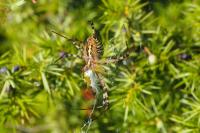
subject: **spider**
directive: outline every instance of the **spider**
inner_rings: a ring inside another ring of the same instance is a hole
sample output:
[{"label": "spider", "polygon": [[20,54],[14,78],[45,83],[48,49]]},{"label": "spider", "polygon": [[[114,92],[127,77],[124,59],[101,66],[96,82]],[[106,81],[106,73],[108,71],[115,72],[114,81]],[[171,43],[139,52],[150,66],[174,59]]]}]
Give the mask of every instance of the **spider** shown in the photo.
[{"label": "spider", "polygon": [[[91,23],[91,27],[93,31],[92,35],[88,37],[86,41],[82,47],[82,57],[85,63],[85,65],[82,70],[83,71],[86,83],[90,86],[95,94],[96,95],[98,95],[98,92],[100,88],[102,91],[102,106],[106,111],[109,107],[108,93],[108,89],[107,87],[104,80],[103,81],[103,76],[101,72],[102,70],[101,64],[104,64],[117,62],[124,59],[128,57],[129,54],[133,47],[125,50],[123,56],[119,58],[109,57],[109,59],[102,61],[103,50],[103,46],[99,40],[98,38],[97,31],[94,27],[94,25],[92,21]],[[77,41],[80,43],[83,43],[79,41],[75,39],[75,40],[69,38],[58,33],[54,31],[51,31],[54,33],[60,36],[65,38],[70,41],[74,42]],[[77,46],[75,47],[79,48],[81,47]],[[59,57],[58,61],[60,59]]]}]

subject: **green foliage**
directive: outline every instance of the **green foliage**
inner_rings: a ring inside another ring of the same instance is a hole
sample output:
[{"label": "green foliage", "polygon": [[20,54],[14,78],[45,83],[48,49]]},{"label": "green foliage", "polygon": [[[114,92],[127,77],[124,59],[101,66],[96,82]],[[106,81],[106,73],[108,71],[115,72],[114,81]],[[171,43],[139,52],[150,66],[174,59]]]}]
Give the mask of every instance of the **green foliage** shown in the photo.
[{"label": "green foliage", "polygon": [[[181,2],[162,1],[154,2],[142,0],[95,0],[91,1],[87,0],[61,0],[57,1],[45,0],[32,1],[20,0],[8,0],[0,3],[0,132],[54,132],[58,133],[69,132],[92,132],[99,133],[114,132],[155,133],[159,132],[163,133],[172,132],[196,133],[200,132],[200,37],[200,3],[192,0],[185,0]],[[105,60],[112,56],[119,57],[124,55],[127,49],[132,48],[128,58],[116,63],[109,63],[102,66],[106,69],[103,75],[109,90],[110,109],[102,113],[97,108],[94,113],[97,117],[90,125],[82,126],[87,122],[89,110],[80,110],[83,108],[90,108],[94,102],[94,98],[91,100],[87,100],[86,95],[87,86],[83,78],[82,68],[84,67],[84,63],[80,56],[82,51],[76,48],[73,42],[52,33],[51,31],[55,31],[67,37],[83,41],[92,33],[88,21],[94,21],[95,27],[99,30],[104,50],[104,54],[101,60]]]}]

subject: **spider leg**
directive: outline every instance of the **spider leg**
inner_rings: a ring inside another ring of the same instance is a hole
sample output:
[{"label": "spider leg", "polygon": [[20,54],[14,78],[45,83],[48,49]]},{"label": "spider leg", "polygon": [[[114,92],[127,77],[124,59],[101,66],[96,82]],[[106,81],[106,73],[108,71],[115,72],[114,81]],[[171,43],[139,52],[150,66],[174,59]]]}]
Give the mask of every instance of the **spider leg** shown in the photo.
[{"label": "spider leg", "polygon": [[108,110],[109,106],[108,93],[108,89],[106,85],[104,79],[103,81],[103,76],[99,73],[97,73],[97,77],[99,78],[100,85],[103,91],[103,106],[105,110]]},{"label": "spider leg", "polygon": [[104,64],[115,63],[119,62],[120,61],[125,60],[129,57],[125,56],[117,57],[111,56],[113,57],[108,57],[108,59],[102,59],[98,61],[95,61],[94,63],[102,65]]},{"label": "spider leg", "polygon": [[106,60],[102,60],[97,63],[102,64],[116,63],[120,61],[127,60],[130,55],[130,54],[133,50],[135,47],[133,46],[131,47],[126,49],[122,54],[123,55],[119,57],[113,56],[109,57],[108,56]]},{"label": "spider leg", "polygon": [[123,57],[110,57],[107,59],[101,62],[104,64],[115,63],[123,60],[126,59],[126,58],[122,56]]},{"label": "spider leg", "polygon": [[78,55],[67,53],[62,54],[64,55],[60,55],[60,57],[59,57],[53,61],[54,64],[58,62],[60,60],[65,58],[66,57],[72,57],[82,59],[82,57]]},{"label": "spider leg", "polygon": [[74,39],[67,37],[55,31],[51,31],[51,32],[60,36],[66,39],[68,40],[66,41],[71,41],[72,43],[73,44],[74,44],[77,49],[81,49],[82,47],[79,45],[84,43],[83,42],[79,40],[74,38]]}]

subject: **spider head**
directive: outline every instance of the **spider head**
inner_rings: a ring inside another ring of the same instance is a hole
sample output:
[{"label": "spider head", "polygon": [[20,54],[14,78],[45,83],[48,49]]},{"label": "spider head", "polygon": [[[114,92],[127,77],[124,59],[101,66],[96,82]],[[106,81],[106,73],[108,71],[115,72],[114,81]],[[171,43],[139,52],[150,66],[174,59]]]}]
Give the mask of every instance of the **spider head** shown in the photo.
[{"label": "spider head", "polygon": [[87,38],[87,44],[94,44],[95,42],[95,38],[92,36],[91,36]]}]

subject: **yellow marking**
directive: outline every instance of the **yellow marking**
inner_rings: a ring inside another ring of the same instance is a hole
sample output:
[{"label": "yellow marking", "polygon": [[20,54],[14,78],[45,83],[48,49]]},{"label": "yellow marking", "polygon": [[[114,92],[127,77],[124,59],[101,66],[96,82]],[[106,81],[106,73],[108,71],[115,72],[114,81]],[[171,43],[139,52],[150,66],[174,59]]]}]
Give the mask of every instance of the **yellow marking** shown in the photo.
[{"label": "yellow marking", "polygon": [[90,60],[92,57],[92,53],[91,55],[92,49],[92,45],[89,45],[88,53],[89,57]]}]

